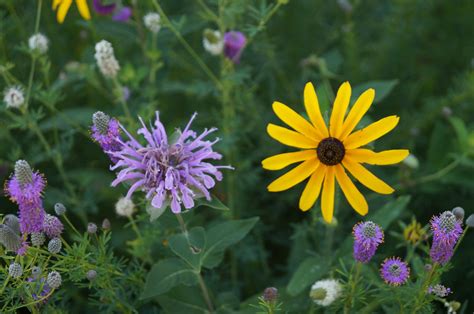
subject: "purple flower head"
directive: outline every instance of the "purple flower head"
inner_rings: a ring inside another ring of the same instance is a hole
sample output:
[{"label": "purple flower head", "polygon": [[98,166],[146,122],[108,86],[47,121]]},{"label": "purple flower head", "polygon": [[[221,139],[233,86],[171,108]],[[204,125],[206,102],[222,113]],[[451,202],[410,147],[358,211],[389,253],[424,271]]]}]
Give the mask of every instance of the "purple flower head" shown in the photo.
[{"label": "purple flower head", "polygon": [[429,294],[433,294],[439,297],[443,298],[447,296],[452,292],[450,288],[445,287],[445,286],[440,284],[436,284],[436,285],[428,287],[428,291],[427,291]]},{"label": "purple flower head", "polygon": [[102,4],[102,0],[93,0],[93,6],[95,11],[100,15],[107,15],[112,14],[116,7],[116,4],[114,3],[106,5]]},{"label": "purple flower head", "polygon": [[44,216],[43,230],[45,234],[49,236],[47,237],[53,238],[58,237],[62,232],[64,228],[62,223],[61,222],[58,217],[48,214],[46,214],[45,218]]},{"label": "purple flower head", "polygon": [[354,245],[353,249],[354,257],[358,262],[365,263],[369,262],[375,253],[377,248],[379,244],[383,242],[384,236],[383,230],[377,225],[371,221],[361,222],[355,225],[353,229],[354,239]]},{"label": "purple flower head", "polygon": [[14,173],[5,185],[5,193],[9,196],[11,201],[19,205],[19,216],[20,232],[25,233],[38,232],[42,230],[44,215],[44,211],[41,196],[47,182],[39,172],[33,172],[31,168],[27,162],[23,160],[18,160],[15,165],[15,169]]},{"label": "purple flower head", "polygon": [[120,131],[119,124],[117,120],[113,118],[112,119],[107,115],[100,111],[93,114],[93,124],[91,128],[93,140],[97,142],[101,147],[109,156],[113,162],[117,162],[117,159],[110,153],[113,152],[121,150],[120,137]]},{"label": "purple flower head", "polygon": [[215,166],[209,161],[222,159],[221,154],[213,151],[213,146],[219,139],[211,141],[204,139],[216,130],[215,128],[207,129],[199,135],[190,129],[191,124],[197,114],[194,114],[184,130],[177,129],[174,135],[169,138],[159,118],[159,114],[157,111],[155,123],[148,128],[140,117],[142,127],[136,132],[143,137],[146,143],[142,144],[123,128],[129,139],[125,141],[119,140],[122,145],[120,151],[110,152],[117,161],[110,170],[120,170],[117,174],[117,178],[112,182],[112,186],[116,186],[120,183],[127,183],[132,184],[126,197],[130,198],[137,189],[144,191],[147,199],[151,201],[151,205],[147,209],[151,215],[151,220],[156,219],[165,207],[169,205],[173,213],[180,213],[183,207],[188,210],[194,206],[194,199],[204,196],[207,200],[212,199],[208,190],[215,186],[215,181],[223,180],[220,169],[225,168],[232,169],[228,166]]},{"label": "purple flower head", "polygon": [[126,6],[125,6],[120,9],[121,10],[116,11],[112,17],[113,20],[119,22],[127,22],[130,18],[132,15],[132,10],[130,7]]},{"label": "purple flower head", "polygon": [[450,245],[447,245],[443,243],[438,241],[438,242],[433,241],[433,243],[430,249],[430,256],[433,262],[438,263],[443,265],[449,262],[449,261],[452,257],[454,253],[454,247]]},{"label": "purple flower head", "polygon": [[408,279],[410,274],[410,270],[406,263],[399,258],[395,257],[385,259],[381,266],[380,272],[382,277],[386,283],[394,286],[398,286],[404,284]]},{"label": "purple flower head", "polygon": [[224,34],[224,55],[235,63],[239,63],[242,52],[246,44],[247,40],[245,36],[242,32],[236,31],[231,31]]},{"label": "purple flower head", "polygon": [[446,211],[438,216],[434,216],[431,220],[431,228],[433,232],[433,242],[439,242],[451,246],[455,245],[455,244],[462,233],[462,229],[461,224],[457,219],[455,215],[450,211]]},{"label": "purple flower head", "polygon": [[27,280],[29,283],[29,287],[31,290],[31,295],[35,301],[42,299],[44,299],[40,302],[43,304],[47,302],[47,298],[44,298],[51,292],[51,288],[46,282],[46,278],[42,277],[38,279],[36,278],[31,277]]}]

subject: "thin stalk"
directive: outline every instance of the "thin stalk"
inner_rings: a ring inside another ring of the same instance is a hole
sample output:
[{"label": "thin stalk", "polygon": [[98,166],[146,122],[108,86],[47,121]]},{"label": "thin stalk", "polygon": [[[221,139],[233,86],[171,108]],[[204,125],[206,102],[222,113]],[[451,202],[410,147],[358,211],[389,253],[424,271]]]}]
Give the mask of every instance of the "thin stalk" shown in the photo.
[{"label": "thin stalk", "polygon": [[426,296],[428,286],[429,286],[437,268],[439,265],[438,263],[434,263],[432,268],[431,269],[427,279],[423,284],[421,288],[417,297],[417,302],[416,300],[415,308],[413,312],[416,312],[422,305],[424,300],[425,294]]},{"label": "thin stalk", "polygon": [[132,228],[136,234],[139,239],[142,240],[143,238],[139,229],[138,228],[136,223],[133,217],[132,216],[128,216],[128,218],[132,227]]},{"label": "thin stalk", "polygon": [[[25,102],[26,106],[28,106],[31,93],[32,84],[33,82],[37,59],[36,54],[33,54],[32,59],[32,63],[30,69],[26,98]],[[41,14],[42,0],[38,0],[37,13],[36,11],[35,27],[34,34],[38,33],[41,16]]]},{"label": "thin stalk", "polygon": [[114,77],[112,81],[113,81],[114,86],[116,89],[116,91],[118,99],[117,99],[121,106],[126,116],[126,118],[131,122],[129,123],[133,123],[133,121],[132,116],[130,112],[126,101],[123,96],[123,87],[120,83],[116,77]]},{"label": "thin stalk", "polygon": [[466,226],[464,230],[456,244],[453,251],[453,256],[454,254],[460,245],[466,234],[469,228],[469,226]]},{"label": "thin stalk", "polygon": [[72,230],[79,236],[81,236],[81,232],[80,234],[79,232],[74,226],[71,222],[66,215],[67,214],[62,214],[64,215],[61,215]]}]

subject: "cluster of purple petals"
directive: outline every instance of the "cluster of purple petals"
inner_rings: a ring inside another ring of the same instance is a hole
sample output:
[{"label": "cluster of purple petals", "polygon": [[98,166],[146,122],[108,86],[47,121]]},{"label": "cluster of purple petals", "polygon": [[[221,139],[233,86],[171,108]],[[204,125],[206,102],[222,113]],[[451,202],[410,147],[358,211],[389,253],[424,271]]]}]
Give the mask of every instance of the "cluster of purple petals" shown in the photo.
[{"label": "cluster of purple petals", "polygon": [[48,214],[46,214],[44,218],[43,229],[44,232],[48,237],[53,238],[58,237],[62,232],[64,228],[62,223],[61,222],[58,217]]},{"label": "cluster of purple petals", "polygon": [[368,222],[361,222],[355,225],[353,229],[354,240],[353,253],[355,260],[362,263],[368,263],[371,259],[375,253],[378,246],[383,242],[384,236],[383,230],[379,226],[369,220]]},{"label": "cluster of purple petals", "polygon": [[247,40],[245,36],[242,32],[236,31],[231,31],[224,34],[224,55],[235,63],[239,63],[242,52],[246,44]]},{"label": "cluster of purple petals", "polygon": [[93,5],[94,9],[98,14],[103,15],[108,15],[113,14],[112,19],[119,22],[127,22],[130,18],[132,14],[132,10],[130,7],[126,6],[120,8],[119,9],[115,3],[110,4],[106,4],[104,5],[101,0],[93,0]]},{"label": "cluster of purple petals", "polygon": [[433,242],[430,251],[431,259],[435,262],[441,264],[446,264],[452,257],[456,243],[462,233],[462,229],[460,221],[456,219],[455,215],[451,211],[446,211],[441,214],[432,218],[430,222],[433,235]]},{"label": "cluster of purple petals", "polygon": [[45,187],[46,182],[42,175],[38,172],[32,172],[32,182],[21,184],[15,174],[5,183],[5,193],[9,196],[11,201],[19,205],[19,216],[20,232],[25,233],[40,232],[42,229],[45,213],[43,208],[42,199],[42,193]]},{"label": "cluster of purple petals", "polygon": [[407,264],[397,257],[391,257],[393,258],[388,258],[382,263],[380,271],[382,277],[386,283],[394,286],[398,286],[405,283],[408,279],[410,274],[410,270]]},{"label": "cluster of purple petals", "polygon": [[91,129],[92,133],[92,137],[101,147],[108,155],[114,163],[118,161],[113,155],[112,153],[121,150],[120,135],[120,130],[119,123],[115,118],[111,118],[108,123],[107,133],[101,133],[96,125],[92,125]]},{"label": "cluster of purple petals", "polygon": [[428,292],[429,294],[433,294],[437,296],[442,298],[447,296],[452,292],[451,289],[440,284],[436,284],[436,285],[428,287]]},{"label": "cluster of purple petals", "polygon": [[43,299],[46,296],[51,292],[51,288],[49,286],[46,282],[46,279],[43,277],[36,279],[37,278],[33,278],[29,277],[27,281],[30,282],[30,286],[32,290],[31,295],[35,301],[42,299],[41,303],[43,303],[43,304],[47,302],[47,298]]},{"label": "cluster of purple petals", "polygon": [[110,170],[118,170],[116,179],[112,182],[112,186],[116,186],[121,183],[127,183],[131,185],[127,194],[128,199],[137,189],[146,192],[146,198],[151,201],[152,208],[161,208],[169,204],[173,213],[180,213],[183,207],[188,210],[194,206],[194,198],[204,197],[210,201],[211,197],[209,190],[215,185],[215,180],[220,181],[222,177],[221,168],[232,168],[228,166],[216,166],[210,163],[213,160],[218,160],[222,158],[220,154],[213,151],[213,146],[219,139],[211,141],[205,138],[217,129],[206,129],[199,135],[190,129],[191,124],[197,114],[194,114],[183,131],[177,129],[173,136],[169,138],[161,121],[157,111],[155,123],[147,127],[140,117],[142,126],[137,133],[143,137],[146,143],[143,145],[122,127],[128,137],[127,141],[118,140],[121,145],[121,150],[108,152],[115,158],[116,162]]}]

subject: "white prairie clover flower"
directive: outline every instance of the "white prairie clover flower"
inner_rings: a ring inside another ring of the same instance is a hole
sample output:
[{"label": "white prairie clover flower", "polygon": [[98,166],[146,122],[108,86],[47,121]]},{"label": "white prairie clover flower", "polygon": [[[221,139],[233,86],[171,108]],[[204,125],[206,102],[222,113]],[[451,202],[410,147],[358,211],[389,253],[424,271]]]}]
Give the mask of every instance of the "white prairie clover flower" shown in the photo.
[{"label": "white prairie clover flower", "polygon": [[135,209],[135,205],[131,199],[125,197],[121,197],[117,202],[115,206],[116,213],[120,216],[129,217],[134,213]]},{"label": "white prairie clover flower", "polygon": [[143,18],[144,25],[145,25],[147,29],[151,31],[152,33],[156,34],[160,31],[161,27],[161,19],[159,14],[155,12],[148,12]]},{"label": "white prairie clover flower", "polygon": [[4,101],[6,104],[7,108],[20,108],[25,102],[25,100],[23,90],[20,86],[10,86],[4,90]]},{"label": "white prairie clover flower", "polygon": [[9,265],[9,275],[14,278],[18,278],[19,277],[23,274],[23,270],[22,266],[18,263],[17,262],[13,262],[13,263]]},{"label": "white prairie clover flower", "polygon": [[218,55],[222,53],[224,46],[224,42],[222,34],[219,31],[215,30],[206,29],[204,32],[203,37],[203,43],[204,49],[213,55]]},{"label": "white prairie clover flower", "polygon": [[51,288],[56,289],[60,287],[62,282],[62,279],[60,274],[56,271],[53,271],[49,273],[47,277],[47,283]]},{"label": "white prairie clover flower", "polygon": [[36,33],[29,38],[28,43],[30,50],[44,54],[48,51],[49,41],[47,37],[40,33]]},{"label": "white prairie clover flower", "polygon": [[333,303],[340,295],[342,289],[340,284],[337,280],[331,279],[327,279],[325,280],[321,280],[314,283],[311,289],[310,294],[311,299],[317,304],[326,307]]},{"label": "white prairie clover flower", "polygon": [[58,254],[60,251],[62,247],[62,244],[60,239],[58,238],[54,238],[50,240],[48,244],[48,251],[53,254]]},{"label": "white prairie clover flower", "polygon": [[115,57],[113,48],[110,42],[106,41],[107,40],[102,40],[95,45],[95,57],[98,66],[102,74],[106,77],[111,78],[115,78],[120,68],[119,64]]}]

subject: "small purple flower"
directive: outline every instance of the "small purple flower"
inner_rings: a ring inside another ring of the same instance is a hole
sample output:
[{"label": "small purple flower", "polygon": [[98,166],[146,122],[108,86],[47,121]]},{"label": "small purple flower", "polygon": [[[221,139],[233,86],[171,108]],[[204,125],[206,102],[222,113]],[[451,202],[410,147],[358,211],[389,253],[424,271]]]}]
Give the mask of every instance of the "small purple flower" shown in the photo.
[{"label": "small purple flower", "polygon": [[129,139],[125,141],[119,140],[122,146],[120,150],[110,153],[117,161],[110,170],[120,170],[117,174],[117,178],[112,182],[112,186],[116,186],[121,183],[127,183],[131,184],[126,197],[130,198],[137,189],[144,191],[147,199],[151,201],[151,205],[147,209],[151,215],[151,220],[156,219],[165,207],[169,205],[173,213],[180,213],[183,207],[190,210],[194,205],[194,199],[204,196],[208,200],[212,199],[208,190],[215,186],[215,181],[222,181],[222,174],[219,169],[225,168],[232,169],[228,166],[216,166],[210,163],[211,160],[218,160],[222,158],[221,154],[214,152],[212,147],[219,139],[211,141],[204,138],[216,130],[215,128],[207,129],[199,135],[190,129],[191,124],[197,114],[194,114],[184,130],[177,129],[174,135],[169,138],[159,118],[159,114],[157,111],[154,125],[150,125],[150,130],[140,117],[141,127],[137,133],[143,136],[146,141],[144,146],[122,127]]},{"label": "small purple flower", "polygon": [[100,0],[93,0],[93,5],[94,9],[98,14],[103,15],[107,15],[112,14],[116,7],[116,4],[114,3],[106,5],[102,4],[102,1]]},{"label": "small purple flower", "polygon": [[132,15],[132,10],[130,7],[126,6],[124,6],[124,7],[117,11],[116,11],[112,17],[113,20],[119,22],[127,22],[130,18]]},{"label": "small purple flower", "polygon": [[384,260],[381,266],[380,272],[382,277],[386,283],[394,286],[398,286],[404,284],[408,279],[410,274],[410,270],[406,263],[401,260],[400,258],[396,257],[392,257]]},{"label": "small purple flower", "polygon": [[47,302],[47,298],[45,298],[51,291],[51,287],[46,283],[46,279],[43,277],[38,279],[30,277],[27,281],[30,282],[29,287],[31,290],[31,295],[35,301],[42,299],[41,303],[43,304]]},{"label": "small purple flower", "polygon": [[231,31],[224,34],[224,55],[235,63],[239,63],[242,52],[246,44],[247,40],[245,36],[242,32],[236,31]]},{"label": "small purple flower", "polygon": [[11,201],[19,205],[19,216],[20,232],[25,233],[39,232],[42,230],[43,220],[45,215],[42,202],[42,193],[45,187],[46,182],[42,175],[38,172],[33,172],[31,168],[27,162],[23,160],[18,160],[15,165],[15,169],[14,173],[5,185],[5,193],[9,196]]},{"label": "small purple flower", "polygon": [[58,217],[48,214],[47,214],[44,219],[43,228],[44,234],[45,232],[47,236],[51,238],[59,237],[59,236],[62,232],[64,228],[62,223],[61,222]]},{"label": "small purple flower", "polygon": [[428,287],[428,291],[427,291],[429,294],[433,294],[439,297],[443,298],[447,296],[452,292],[450,288],[445,287],[445,286],[440,284],[436,284],[436,285]]},{"label": "small purple flower", "polygon": [[117,120],[113,118],[112,119],[107,115],[100,111],[94,113],[92,120],[93,120],[93,124],[91,128],[92,133],[92,137],[101,147],[109,156],[113,162],[117,162],[117,159],[110,153],[113,152],[121,150],[120,137],[120,131],[119,124]]},{"label": "small purple flower", "polygon": [[375,253],[377,248],[379,244],[383,242],[384,236],[383,230],[377,225],[371,221],[361,222],[355,225],[353,229],[354,241],[353,253],[356,261],[363,263],[368,263]]},{"label": "small purple flower", "polygon": [[454,214],[448,210],[438,216],[434,216],[431,220],[431,228],[433,232],[433,242],[430,251],[430,255],[433,261],[440,264],[446,264],[451,258],[454,252],[454,247],[462,232],[461,224]]}]

